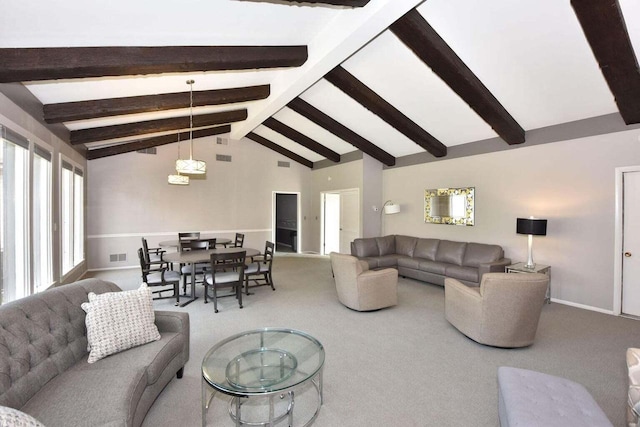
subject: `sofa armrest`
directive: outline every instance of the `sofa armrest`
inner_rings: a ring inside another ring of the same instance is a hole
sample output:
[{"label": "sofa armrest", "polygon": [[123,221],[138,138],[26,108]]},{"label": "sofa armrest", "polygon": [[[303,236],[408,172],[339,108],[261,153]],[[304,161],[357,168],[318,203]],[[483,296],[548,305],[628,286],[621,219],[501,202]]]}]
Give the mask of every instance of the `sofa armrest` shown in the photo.
[{"label": "sofa armrest", "polygon": [[167,332],[190,333],[190,322],[188,313],[172,311],[155,311],[155,323],[158,328],[159,332]]},{"label": "sofa armrest", "polygon": [[479,265],[478,270],[478,278],[479,284],[482,280],[482,276],[487,273],[498,272],[505,272],[505,267],[511,264],[511,260],[507,258],[500,259],[502,260],[489,263],[483,263]]}]

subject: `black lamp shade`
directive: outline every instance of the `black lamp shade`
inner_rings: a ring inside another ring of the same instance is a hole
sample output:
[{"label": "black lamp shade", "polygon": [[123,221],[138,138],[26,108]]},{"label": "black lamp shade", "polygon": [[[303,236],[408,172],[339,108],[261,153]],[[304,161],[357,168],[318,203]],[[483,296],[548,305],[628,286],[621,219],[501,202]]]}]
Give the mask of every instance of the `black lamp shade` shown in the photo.
[{"label": "black lamp shade", "polygon": [[517,219],[517,233],[519,234],[534,235],[545,236],[547,227],[547,219],[518,218]]}]

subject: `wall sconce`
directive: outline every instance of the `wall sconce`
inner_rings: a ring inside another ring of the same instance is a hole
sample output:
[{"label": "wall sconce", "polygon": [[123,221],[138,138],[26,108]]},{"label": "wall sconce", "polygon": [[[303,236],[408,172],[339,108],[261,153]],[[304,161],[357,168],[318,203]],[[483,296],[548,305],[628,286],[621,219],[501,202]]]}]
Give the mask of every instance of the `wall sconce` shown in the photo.
[{"label": "wall sconce", "polygon": [[541,236],[545,236],[547,227],[547,219],[536,219],[531,217],[529,218],[517,218],[517,234],[524,234],[528,235],[528,259],[525,268],[531,269],[535,268],[535,263],[533,262],[532,247],[533,235]]}]

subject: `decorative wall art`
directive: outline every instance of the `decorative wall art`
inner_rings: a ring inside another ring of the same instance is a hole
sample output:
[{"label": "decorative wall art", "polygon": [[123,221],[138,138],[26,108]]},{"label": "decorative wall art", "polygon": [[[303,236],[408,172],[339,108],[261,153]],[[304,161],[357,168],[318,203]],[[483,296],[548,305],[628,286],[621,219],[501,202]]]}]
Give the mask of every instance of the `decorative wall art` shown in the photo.
[{"label": "decorative wall art", "polygon": [[471,226],[474,226],[474,201],[475,187],[466,187],[462,188],[426,189],[424,197],[424,213],[425,223]]}]

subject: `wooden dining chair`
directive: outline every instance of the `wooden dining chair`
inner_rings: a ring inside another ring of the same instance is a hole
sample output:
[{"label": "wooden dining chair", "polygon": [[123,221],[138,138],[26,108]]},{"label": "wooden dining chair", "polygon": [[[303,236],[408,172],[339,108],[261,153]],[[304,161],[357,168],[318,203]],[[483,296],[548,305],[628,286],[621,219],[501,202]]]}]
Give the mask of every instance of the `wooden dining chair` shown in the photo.
[{"label": "wooden dining chair", "polygon": [[147,262],[152,268],[155,267],[160,268],[164,267],[171,268],[171,264],[163,259],[163,255],[167,252],[160,247],[154,248],[149,248],[148,243],[146,238],[141,237],[143,253]]},{"label": "wooden dining chair", "polygon": [[245,235],[241,233],[236,233],[234,243],[229,247],[241,248],[243,247]]},{"label": "wooden dining chair", "polygon": [[[236,252],[211,254],[210,260],[211,262],[211,272],[205,275],[204,285],[205,287],[204,302],[208,304],[208,298],[211,297],[214,303],[214,312],[218,314],[217,301],[219,297],[234,296],[238,299],[239,308],[243,309],[242,300],[242,289],[244,281],[244,271],[245,267],[246,251],[238,251]],[[231,288],[233,293],[219,296],[218,291],[224,288]],[[211,289],[212,295],[208,294]]]},{"label": "wooden dining chair", "polygon": [[[152,269],[146,260],[143,248],[138,248],[138,254],[142,276],[142,281],[146,283],[152,290],[152,295],[157,295],[159,296],[152,299],[176,298],[175,305],[179,305],[179,290],[180,274],[165,267]],[[162,293],[172,291],[172,295],[167,296],[163,296]]]},{"label": "wooden dining chair", "polygon": [[[208,268],[208,263],[200,263],[196,264],[181,265],[180,272],[182,276],[183,294],[186,295],[187,276],[194,274],[194,269],[196,275],[203,275]],[[210,248],[208,240],[183,240],[179,242],[180,244],[180,251],[207,250]]]},{"label": "wooden dining chair", "polygon": [[191,240],[200,239],[200,232],[180,232],[179,231],[178,236],[179,243],[185,240]]},{"label": "wooden dining chair", "polygon": [[[252,257],[252,262],[245,267],[245,294],[250,296],[249,288],[268,285],[275,291],[272,275],[272,266],[275,246],[274,243],[267,241],[265,245],[265,249],[263,254]],[[249,287],[249,281],[253,281],[255,284]]]}]

